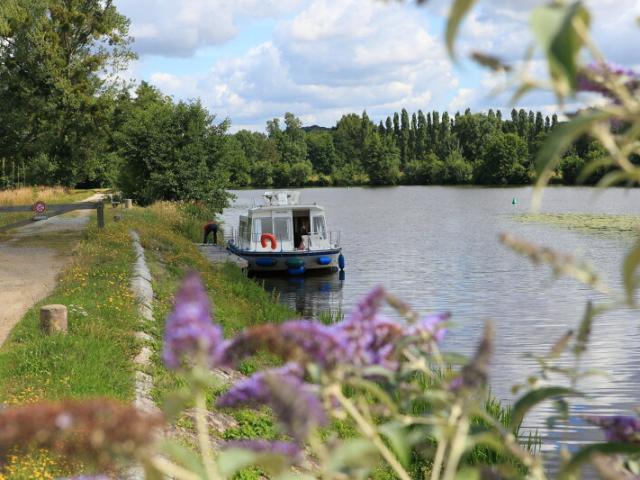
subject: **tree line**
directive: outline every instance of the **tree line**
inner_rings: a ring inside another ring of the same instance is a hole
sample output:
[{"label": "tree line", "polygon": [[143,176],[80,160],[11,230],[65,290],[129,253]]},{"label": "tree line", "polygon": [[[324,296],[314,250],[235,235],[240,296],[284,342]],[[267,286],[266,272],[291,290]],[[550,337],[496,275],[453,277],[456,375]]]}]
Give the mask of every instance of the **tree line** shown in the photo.
[{"label": "tree line", "polygon": [[[278,118],[268,121],[265,134],[243,130],[235,134],[233,144],[236,172],[231,180],[235,187],[280,187],[314,185],[446,185],[469,184],[492,185],[518,185],[530,183],[535,176],[534,165],[536,154],[550,132],[558,123],[557,115],[545,116],[541,113],[513,108],[509,118],[504,119],[500,110],[490,110],[486,113],[458,112],[453,116],[446,112],[417,112],[410,114],[405,108],[375,125],[366,113],[344,115],[333,128],[304,127],[295,115],[286,112],[283,126]],[[586,160],[604,155],[603,149],[597,142],[585,137],[579,140],[561,163],[557,179],[573,184]],[[588,181],[594,181],[599,177],[596,173]]]},{"label": "tree line", "polygon": [[[0,5],[0,189],[19,184],[53,184],[73,186],[114,186],[142,204],[159,199],[201,200],[220,207],[226,202],[226,188],[263,187],[294,187],[310,185],[480,184],[487,185],[526,184],[533,178],[535,153],[559,119],[537,112],[513,109],[509,118],[503,118],[500,110],[481,113],[416,112],[411,114],[404,109],[375,124],[366,113],[345,115],[331,128],[305,127],[293,113],[266,122],[266,134],[244,130],[231,135],[229,120],[220,121],[198,101],[176,101],[145,82],[136,85],[121,80],[117,74],[134,58],[128,33],[129,22],[109,0],[4,0]],[[583,163],[602,155],[602,147],[588,138],[582,138],[562,162],[557,178],[573,184]]]}]

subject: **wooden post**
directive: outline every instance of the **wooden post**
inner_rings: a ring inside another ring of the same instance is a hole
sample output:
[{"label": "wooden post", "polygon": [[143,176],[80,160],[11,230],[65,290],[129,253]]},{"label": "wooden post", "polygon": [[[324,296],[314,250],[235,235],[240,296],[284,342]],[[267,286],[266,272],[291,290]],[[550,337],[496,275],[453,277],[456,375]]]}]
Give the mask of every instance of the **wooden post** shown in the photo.
[{"label": "wooden post", "polygon": [[104,202],[100,201],[97,206],[97,219],[98,227],[99,229],[103,229],[105,225],[104,214]]},{"label": "wooden post", "polygon": [[53,304],[41,307],[40,312],[40,326],[43,332],[48,335],[58,333],[66,334],[68,329],[67,314],[67,307],[63,305]]}]

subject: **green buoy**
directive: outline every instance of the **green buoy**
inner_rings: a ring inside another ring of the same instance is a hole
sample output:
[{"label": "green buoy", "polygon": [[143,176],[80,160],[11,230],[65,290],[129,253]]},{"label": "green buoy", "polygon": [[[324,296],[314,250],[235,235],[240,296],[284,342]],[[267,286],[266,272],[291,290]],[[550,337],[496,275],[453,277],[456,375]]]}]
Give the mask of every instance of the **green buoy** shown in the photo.
[{"label": "green buoy", "polygon": [[516,197],[513,197],[512,200],[512,205],[517,205],[518,203],[518,201]]}]

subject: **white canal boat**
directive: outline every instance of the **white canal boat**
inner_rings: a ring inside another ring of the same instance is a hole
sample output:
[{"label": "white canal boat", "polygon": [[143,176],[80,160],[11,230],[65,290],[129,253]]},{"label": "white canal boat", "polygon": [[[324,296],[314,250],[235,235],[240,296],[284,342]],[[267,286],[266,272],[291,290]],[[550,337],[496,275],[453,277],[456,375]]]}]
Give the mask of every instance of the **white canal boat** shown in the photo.
[{"label": "white canal boat", "polygon": [[324,208],[318,205],[300,203],[300,192],[294,191],[265,192],[262,201],[250,208],[247,215],[240,216],[239,226],[233,229],[227,248],[232,253],[248,261],[250,272],[275,272],[298,276],[311,271],[336,271],[344,268],[344,258],[341,253],[339,232],[332,232],[327,230]]}]

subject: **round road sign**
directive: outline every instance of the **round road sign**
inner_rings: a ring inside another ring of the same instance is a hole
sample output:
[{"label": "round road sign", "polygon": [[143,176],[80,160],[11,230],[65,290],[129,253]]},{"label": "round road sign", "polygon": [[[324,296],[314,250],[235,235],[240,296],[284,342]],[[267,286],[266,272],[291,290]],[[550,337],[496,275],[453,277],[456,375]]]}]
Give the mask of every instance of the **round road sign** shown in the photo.
[{"label": "round road sign", "polygon": [[47,209],[45,202],[41,201],[37,201],[33,206],[33,210],[38,214],[43,214]]}]

